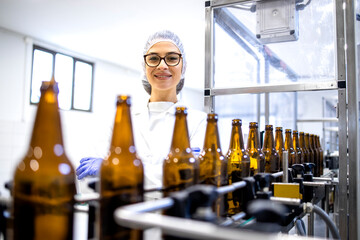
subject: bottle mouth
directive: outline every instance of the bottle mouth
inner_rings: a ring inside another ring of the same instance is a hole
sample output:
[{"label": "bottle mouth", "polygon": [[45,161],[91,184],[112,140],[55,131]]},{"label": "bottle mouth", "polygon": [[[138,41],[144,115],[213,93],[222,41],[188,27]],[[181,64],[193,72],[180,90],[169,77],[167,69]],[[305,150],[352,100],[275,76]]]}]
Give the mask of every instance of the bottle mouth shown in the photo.
[{"label": "bottle mouth", "polygon": [[176,110],[175,114],[178,114],[183,113],[187,115],[187,108],[184,106],[178,106],[177,108],[176,106]]},{"label": "bottle mouth", "polygon": [[273,125],[266,125],[265,128],[267,130],[273,130]]},{"label": "bottle mouth", "polygon": [[129,105],[131,105],[131,97],[128,95],[118,95],[117,98],[117,104],[125,103]]},{"label": "bottle mouth", "polygon": [[249,127],[258,127],[258,123],[256,122],[250,122],[249,125]]},{"label": "bottle mouth", "polygon": [[233,125],[238,125],[236,124],[242,125],[242,120],[240,119],[233,119],[232,122]]},{"label": "bottle mouth", "polygon": [[55,93],[59,93],[58,83],[54,81],[42,81],[42,84],[40,90],[41,92],[45,91],[49,89],[53,90]]},{"label": "bottle mouth", "polygon": [[207,116],[207,120],[218,120],[218,115],[214,113],[209,113]]}]

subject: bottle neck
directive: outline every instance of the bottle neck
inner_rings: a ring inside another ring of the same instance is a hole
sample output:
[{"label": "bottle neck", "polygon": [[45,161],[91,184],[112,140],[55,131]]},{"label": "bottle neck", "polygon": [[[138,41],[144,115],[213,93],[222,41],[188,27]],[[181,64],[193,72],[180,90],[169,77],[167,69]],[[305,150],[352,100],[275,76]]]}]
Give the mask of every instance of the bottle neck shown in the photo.
[{"label": "bottle neck", "polygon": [[264,142],[263,149],[267,148],[270,149],[274,149],[274,139],[273,132],[270,130],[266,130],[265,133]]},{"label": "bottle neck", "polygon": [[310,144],[308,135],[307,137],[306,135],[304,139],[305,141],[305,147],[308,149],[310,149]]},{"label": "bottle neck", "polygon": [[297,134],[293,134],[293,146],[299,148],[300,146],[299,139]]},{"label": "bottle neck", "polygon": [[244,144],[242,132],[241,125],[233,125],[231,134],[230,143],[230,148],[233,149],[244,149]]},{"label": "bottle neck", "polygon": [[284,148],[284,144],[282,132],[280,131],[276,131],[275,138],[275,145],[276,149],[280,149]]},{"label": "bottle neck", "polygon": [[315,146],[314,139],[311,135],[310,137],[309,141],[310,140],[309,144],[311,149],[315,150],[316,147]]},{"label": "bottle neck", "polygon": [[186,114],[183,112],[178,112],[180,113],[176,113],[176,115],[173,136],[171,146],[171,150],[173,151],[177,149],[185,150],[186,149],[190,148],[190,143],[189,139],[187,123],[186,118]]},{"label": "bottle neck", "polygon": [[205,136],[204,145],[204,149],[209,149],[216,150],[221,149],[220,147],[220,143],[218,131],[217,122],[215,119],[208,119],[207,122],[207,126]]},{"label": "bottle neck", "polygon": [[59,145],[63,146],[63,142],[61,126],[60,114],[58,108],[58,103],[57,94],[50,85],[46,90],[42,90],[42,92],[38,106],[32,135],[30,143],[31,147],[41,147],[43,152],[45,149],[49,149],[50,151],[54,151],[54,146]]},{"label": "bottle neck", "polygon": [[253,149],[251,148],[259,149],[258,132],[257,128],[250,127],[248,139],[247,145],[247,149]]},{"label": "bottle neck", "polygon": [[293,145],[291,137],[291,133],[285,133],[285,149],[293,148]]},{"label": "bottle neck", "polygon": [[112,138],[110,151],[117,151],[115,150],[119,147],[121,148],[117,150],[126,151],[130,151],[133,153],[135,152],[133,134],[131,118],[130,111],[130,105],[128,105],[125,101],[121,103],[118,103],[115,118]]},{"label": "bottle neck", "polygon": [[317,147],[320,149],[318,150],[322,150],[319,138],[316,139],[317,145]]},{"label": "bottle neck", "polygon": [[303,135],[300,135],[299,142],[300,148],[306,148],[305,144],[304,137]]}]

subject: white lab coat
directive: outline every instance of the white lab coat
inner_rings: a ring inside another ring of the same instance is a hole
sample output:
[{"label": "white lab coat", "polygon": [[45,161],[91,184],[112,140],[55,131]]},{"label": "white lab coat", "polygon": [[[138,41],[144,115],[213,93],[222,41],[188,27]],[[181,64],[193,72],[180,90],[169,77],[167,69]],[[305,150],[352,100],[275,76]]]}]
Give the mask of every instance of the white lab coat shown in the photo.
[{"label": "white lab coat", "polygon": [[[149,189],[162,187],[163,162],[170,150],[175,120],[175,111],[177,106],[186,106],[180,101],[176,103],[166,102],[150,102],[139,108],[132,108],[132,121],[136,151],[143,163],[144,169],[145,185],[145,189]],[[202,149],[205,136],[207,114],[198,110],[187,108],[188,112],[187,117],[187,121],[191,148],[197,147]]]}]

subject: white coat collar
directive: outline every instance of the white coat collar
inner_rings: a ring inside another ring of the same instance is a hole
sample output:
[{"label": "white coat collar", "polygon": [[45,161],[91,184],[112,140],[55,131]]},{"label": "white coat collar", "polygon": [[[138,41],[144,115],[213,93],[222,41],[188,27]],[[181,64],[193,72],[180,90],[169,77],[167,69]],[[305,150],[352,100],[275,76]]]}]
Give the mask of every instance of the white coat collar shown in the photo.
[{"label": "white coat collar", "polygon": [[[144,102],[137,106],[132,109],[132,113],[135,115],[141,115],[145,114],[148,118],[149,107],[148,109],[149,98],[147,98]],[[179,99],[178,102],[177,102],[167,109],[166,112],[171,113],[175,113],[175,111],[176,107],[181,106],[185,106],[181,99]]]}]

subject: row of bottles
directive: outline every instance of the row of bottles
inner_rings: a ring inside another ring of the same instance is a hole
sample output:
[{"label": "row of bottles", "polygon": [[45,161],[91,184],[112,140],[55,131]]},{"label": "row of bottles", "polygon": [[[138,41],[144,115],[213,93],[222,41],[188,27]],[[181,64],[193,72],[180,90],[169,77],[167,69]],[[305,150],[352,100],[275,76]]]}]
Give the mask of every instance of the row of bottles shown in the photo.
[{"label": "row of bottles", "polygon": [[[250,122],[247,146],[245,150],[242,129],[242,123],[240,119],[233,119],[229,150],[224,156],[221,149],[217,123],[218,119],[217,114],[208,114],[206,131],[203,148],[199,156],[195,158],[191,150],[186,119],[187,111],[186,107],[176,107],[175,123],[171,147],[168,155],[163,164],[163,188],[165,198],[172,192],[182,190],[194,184],[209,184],[218,187],[240,181],[245,177],[254,175],[261,172],[275,173],[281,170],[282,151],[289,150],[289,164],[307,162],[322,163],[322,154],[318,136],[300,133],[300,138],[295,130],[291,139],[291,130],[286,129],[284,144],[282,137],[282,128],[276,126],[276,133],[274,138],[272,125],[267,125],[265,129],[264,147],[260,148],[258,124],[254,122]],[[15,172],[13,193],[14,199],[13,209],[14,219],[14,239],[72,239],[73,217],[74,212],[75,176],[73,167],[66,156],[62,137],[60,117],[57,96],[58,92],[57,83],[53,80],[42,83],[41,94],[29,149],[28,153],[18,165]],[[129,229],[118,225],[114,220],[113,213],[117,207],[143,201],[144,185],[144,177],[142,161],[137,157],[133,136],[130,110],[131,104],[129,96],[120,95],[117,99],[117,107],[114,124],[113,133],[108,156],[103,161],[101,165],[99,190],[100,196],[100,206],[98,212],[99,239],[142,239],[142,231]],[[226,204],[223,197],[219,198],[214,205],[214,209],[218,216],[224,214],[224,207],[227,203],[228,212],[234,213],[238,207],[239,201],[234,201],[229,194]],[[315,176],[319,176],[323,172],[320,168]]]},{"label": "row of bottles", "polygon": [[295,131],[294,129],[291,133],[291,129],[285,129],[285,142],[283,142],[282,131],[282,127],[277,127],[276,130],[275,140],[276,142],[276,151],[279,152],[281,164],[282,162],[282,153],[285,149],[288,153],[288,167],[290,167],[294,164],[313,163],[315,164],[314,177],[320,177],[323,173],[323,168],[324,162],[323,155],[323,151],[320,143],[320,139],[318,135]]},{"label": "row of bottles", "polygon": [[[45,239],[60,240],[68,240],[73,239],[73,227],[75,196],[76,192],[75,181],[75,171],[65,153],[62,135],[61,124],[58,102],[58,89],[57,84],[54,79],[50,81],[43,81],[41,88],[41,93],[29,148],[25,157],[20,161],[15,170],[13,192],[13,240],[41,240]],[[113,134],[108,156],[103,160],[100,172],[100,182],[99,186],[100,200],[97,216],[99,239],[143,239],[142,231],[129,229],[121,226],[116,223],[113,216],[115,209],[121,206],[143,201],[144,183],[143,164],[137,156],[134,143],[130,113],[130,96],[117,96],[117,107],[114,124]]]}]

